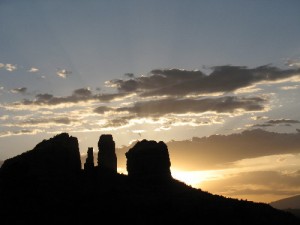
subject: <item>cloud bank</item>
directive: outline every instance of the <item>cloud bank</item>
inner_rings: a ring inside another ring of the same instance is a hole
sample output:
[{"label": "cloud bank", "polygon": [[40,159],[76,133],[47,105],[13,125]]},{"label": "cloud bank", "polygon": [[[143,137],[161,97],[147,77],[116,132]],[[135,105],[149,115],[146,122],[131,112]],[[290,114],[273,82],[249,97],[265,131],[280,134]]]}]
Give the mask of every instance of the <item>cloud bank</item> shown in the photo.
[{"label": "cloud bank", "polygon": [[[250,93],[259,85],[286,82],[293,82],[300,81],[299,73],[300,69],[281,69],[268,65],[252,68],[238,66],[224,65],[210,68],[212,73],[206,74],[199,70],[165,69],[154,69],[148,75],[136,76],[131,73],[125,74],[122,79],[114,79],[105,83],[114,90],[109,93],[94,92],[89,88],[83,88],[75,89],[70,95],[60,96],[48,93],[40,93],[30,98],[26,98],[20,101],[0,105],[2,109],[15,111],[33,111],[39,109],[53,110],[53,118],[66,117],[71,107],[76,107],[76,110],[89,109],[87,113],[95,119],[101,117],[100,129],[120,129],[143,123],[158,125],[155,131],[168,130],[176,126],[192,126],[192,127],[223,123],[226,118],[251,113],[254,119],[255,113],[271,111],[273,96],[269,93],[263,93],[263,87],[259,87],[260,93]],[[297,123],[291,120],[282,119],[275,121],[267,121],[263,123],[252,125],[254,127],[272,127],[280,125],[288,126]],[[24,87],[11,90],[15,93],[25,94],[28,90]],[[58,71],[60,77],[65,77],[71,72],[64,69]],[[57,112],[63,108],[67,111],[64,115]],[[37,118],[41,121],[45,118]]]},{"label": "cloud bank", "polygon": [[204,74],[201,70],[192,71],[176,69],[162,69],[152,70],[148,76],[144,76],[128,79],[130,80],[118,79],[112,80],[107,83],[113,87],[115,87],[121,92],[138,92],[142,97],[159,96],[175,96],[198,95],[217,93],[224,93],[233,92],[239,89],[252,86],[264,82],[279,82],[294,77],[299,77],[300,73],[299,69],[282,70],[278,68],[267,65],[251,69],[246,67],[226,65],[228,66],[218,66],[212,68],[212,72],[208,75]]},{"label": "cloud bank", "polygon": [[232,163],[239,160],[249,158],[253,158],[272,155],[287,154],[289,153],[294,154],[300,153],[300,133],[280,133],[270,132],[259,129],[254,129],[252,130],[247,130],[241,133],[226,135],[214,135],[207,137],[200,138],[196,137],[191,140],[179,141],[173,141],[167,143],[170,153],[172,164],[178,168],[193,170],[206,169],[216,169],[225,168],[228,163]]}]

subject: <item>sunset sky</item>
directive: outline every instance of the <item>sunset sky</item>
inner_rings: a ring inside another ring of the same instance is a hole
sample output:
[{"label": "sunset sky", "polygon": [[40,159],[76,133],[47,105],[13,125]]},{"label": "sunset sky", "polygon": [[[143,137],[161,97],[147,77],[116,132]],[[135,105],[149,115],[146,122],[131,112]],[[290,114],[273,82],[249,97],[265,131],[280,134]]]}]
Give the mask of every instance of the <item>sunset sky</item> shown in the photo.
[{"label": "sunset sky", "polygon": [[208,1],[192,0],[122,0],[102,1],[52,0],[46,1],[0,0],[0,162],[31,149],[39,142],[62,132],[67,132],[79,139],[80,150],[84,159],[88,147],[94,147],[95,152],[100,134],[112,134],[117,147],[119,172],[126,173],[125,153],[128,146],[138,140],[146,139],[166,142],[170,153],[173,176],[193,186],[212,193],[255,201],[268,202],[300,193],[300,12],[300,0],[251,0],[212,0]]}]

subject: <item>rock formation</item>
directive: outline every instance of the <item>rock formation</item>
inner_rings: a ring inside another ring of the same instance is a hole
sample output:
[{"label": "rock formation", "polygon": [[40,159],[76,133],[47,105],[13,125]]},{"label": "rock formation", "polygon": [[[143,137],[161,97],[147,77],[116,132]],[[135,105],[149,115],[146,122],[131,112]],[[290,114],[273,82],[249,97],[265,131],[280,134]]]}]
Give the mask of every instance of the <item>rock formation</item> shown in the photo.
[{"label": "rock formation", "polygon": [[[94,169],[92,173],[82,173],[77,139],[64,133],[40,143],[32,150],[5,161],[0,170],[0,217],[1,225],[22,224],[36,224],[41,222],[45,225],[62,224],[91,224],[95,221],[107,221],[111,224],[121,224],[125,222],[132,224],[202,224],[217,225],[235,224],[252,225],[256,224],[271,225],[277,224],[292,225],[300,225],[300,219],[286,212],[272,208],[269,204],[251,202],[243,200],[233,199],[201,191],[172,178],[170,170],[170,161],[167,146],[162,142],[144,140],[134,145],[126,154],[128,175],[107,172],[110,170],[116,171],[116,164],[115,145],[111,135],[101,135],[99,142],[99,169]],[[92,166],[92,148],[89,148],[85,168]],[[80,176],[73,176],[79,172]]]},{"label": "rock formation", "polygon": [[165,143],[161,141],[160,142],[144,140],[140,142],[137,142],[135,146],[129,150],[126,154],[127,162],[127,166],[128,176],[134,178],[150,179],[159,180],[171,179],[172,178],[170,170],[171,163],[170,162],[169,155],[167,147]]},{"label": "rock formation", "polygon": [[117,172],[117,159],[115,151],[115,143],[113,140],[113,139],[112,135],[108,134],[104,134],[100,136],[98,143],[98,150],[99,148],[98,157],[98,164],[99,168],[105,169],[113,172]]},{"label": "rock formation", "polygon": [[50,139],[42,141],[41,143],[37,144],[35,148],[22,154],[4,161],[4,162],[1,168],[1,175],[3,179],[23,179],[32,178],[34,179],[44,177],[52,178],[63,177],[70,177],[77,174],[81,172],[81,166],[80,155],[77,138],[70,136],[66,132],[61,134],[57,135]]},{"label": "rock formation", "polygon": [[94,166],[94,161],[93,148],[91,147],[89,147],[87,152],[87,156],[86,161],[84,165],[84,169],[85,171],[89,171],[93,170]]}]

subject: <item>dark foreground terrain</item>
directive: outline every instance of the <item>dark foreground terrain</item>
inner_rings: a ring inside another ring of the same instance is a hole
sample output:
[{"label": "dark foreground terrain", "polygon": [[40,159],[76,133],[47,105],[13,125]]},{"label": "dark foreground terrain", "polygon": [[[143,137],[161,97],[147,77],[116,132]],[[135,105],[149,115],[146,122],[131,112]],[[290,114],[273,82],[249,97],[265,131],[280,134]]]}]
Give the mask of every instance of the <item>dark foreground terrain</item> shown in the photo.
[{"label": "dark foreground terrain", "polygon": [[102,143],[99,139],[99,151],[98,166],[93,166],[93,159],[89,158],[85,164],[85,169],[81,169],[81,165],[77,139],[64,133],[42,142],[32,150],[5,161],[0,170],[0,224],[211,224],[237,224],[241,225],[250,224],[277,224],[292,225],[300,224],[299,219],[291,214],[274,208],[267,204],[257,203],[227,198],[211,194],[191,187],[179,181],[172,178],[169,168],[170,164],[166,145],[162,142],[146,141],[139,142],[126,153],[128,175],[118,174],[116,170],[116,159],[114,153],[114,143],[111,137],[102,138]]}]

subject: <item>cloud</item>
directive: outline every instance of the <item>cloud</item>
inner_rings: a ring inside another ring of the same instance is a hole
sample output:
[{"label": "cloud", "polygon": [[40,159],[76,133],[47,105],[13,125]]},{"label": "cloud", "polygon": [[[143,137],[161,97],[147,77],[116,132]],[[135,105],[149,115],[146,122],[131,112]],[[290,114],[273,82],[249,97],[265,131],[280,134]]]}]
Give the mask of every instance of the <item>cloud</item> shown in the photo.
[{"label": "cloud", "polygon": [[9,115],[2,115],[1,117],[0,115],[0,120],[7,120],[9,117]]},{"label": "cloud", "polygon": [[260,128],[271,127],[275,125],[266,123],[264,124],[258,124],[250,125],[250,127],[255,127]]},{"label": "cloud", "polygon": [[132,91],[145,91],[158,89],[166,87],[173,84],[180,83],[191,80],[195,80],[200,78],[205,75],[200,71],[190,71],[175,69],[170,69],[168,70],[153,70],[150,72],[150,76],[143,76],[137,77],[133,79],[125,80],[118,79],[109,81],[108,85],[109,84],[117,87],[119,91],[131,92]]},{"label": "cloud", "polygon": [[35,73],[39,71],[39,69],[35,67],[31,67],[28,71],[28,72]]},{"label": "cloud", "polygon": [[219,116],[239,115],[250,112],[265,111],[266,109],[265,102],[266,104],[266,99],[259,97],[252,97],[247,98],[243,97],[236,97],[228,96],[226,97],[195,99],[176,99],[172,98],[148,101],[136,102],[132,105],[123,107],[110,107],[103,105],[94,109],[94,113],[101,114],[111,115],[110,119],[104,126],[108,128],[118,129],[142,123],[154,124],[160,127],[155,130],[163,130],[178,126],[187,126],[196,127],[223,123],[224,119]]},{"label": "cloud", "polygon": [[22,130],[8,131],[4,131],[0,132],[0,138],[3,137],[13,136],[18,135],[33,135],[38,133],[43,132],[42,130],[38,129],[31,130],[27,129],[20,129]]},{"label": "cloud", "polygon": [[241,133],[226,135],[215,135],[200,138],[196,137],[191,140],[167,142],[173,166],[187,170],[214,169],[226,167],[227,164],[243,159],[260,157],[265,156],[291,153],[292,154],[300,153],[300,133],[278,133],[270,132],[259,129],[252,130],[247,130]]},{"label": "cloud", "polygon": [[[13,107],[22,106],[24,110],[24,106],[29,106],[33,105],[38,106],[55,106],[65,104],[74,104],[80,102],[96,101],[109,102],[109,101],[121,99],[129,95],[127,94],[129,93],[119,93],[97,94],[93,94],[91,90],[88,88],[81,88],[73,91],[72,95],[69,96],[57,97],[49,93],[39,94],[36,95],[34,100],[25,99],[20,102],[17,102],[13,103]],[[10,106],[6,106],[7,109]]]},{"label": "cloud", "polygon": [[94,112],[100,114],[104,114],[106,112],[113,111],[114,109],[110,107],[104,106],[101,106],[97,107],[95,110],[94,108]]},{"label": "cloud", "polygon": [[293,85],[289,86],[284,86],[279,89],[286,90],[294,90],[299,88],[299,85]]},{"label": "cloud", "polygon": [[253,127],[270,127],[280,125],[291,126],[293,124],[299,124],[300,122],[299,120],[285,119],[275,119],[277,120],[272,120],[266,121],[266,122],[262,124],[257,124],[251,126]]},{"label": "cloud", "polygon": [[300,123],[300,122],[299,120],[285,119],[279,119],[275,120],[270,120],[265,123],[272,124],[276,124],[274,125],[279,124],[288,124],[286,123],[291,124]]},{"label": "cloud", "polygon": [[189,70],[171,69],[162,69],[152,70],[148,76],[142,76],[129,79],[117,79],[107,82],[108,86],[115,87],[121,92],[138,92],[142,97],[159,96],[176,96],[199,95],[218,93],[223,93],[232,92],[249,87],[251,87],[252,91],[256,84],[267,82],[277,82],[285,80],[292,77],[300,75],[300,70],[296,69],[282,70],[276,67],[272,67],[268,65],[258,67],[253,69],[245,67],[228,65],[226,66],[219,66],[211,68],[213,70],[208,76],[199,70],[187,71]]},{"label": "cloud", "polygon": [[250,118],[253,120],[264,120],[269,118],[266,116],[254,116]]},{"label": "cloud", "polygon": [[33,126],[50,125],[69,125],[73,122],[70,118],[66,117],[55,117],[53,118],[39,118],[29,119],[14,125],[16,125],[25,127],[28,126]]},{"label": "cloud", "polygon": [[101,127],[106,128],[108,128],[108,130],[112,130],[121,128],[128,127],[133,123],[135,123],[130,121],[136,117],[132,116],[123,116],[125,117],[114,118],[106,121],[106,123]]},{"label": "cloud", "polygon": [[73,95],[75,96],[84,97],[88,97],[92,96],[92,92],[91,92],[90,88],[82,88],[74,90]]},{"label": "cloud", "polygon": [[17,69],[17,66],[12,64],[5,64],[5,68],[6,70],[11,72]]},{"label": "cloud", "polygon": [[107,130],[116,130],[128,127],[132,127],[138,125],[142,125],[146,124],[149,126],[153,127],[154,131],[162,131],[169,130],[173,127],[186,126],[194,127],[205,126],[215,124],[219,124],[224,122],[224,118],[214,115],[207,115],[203,116],[195,115],[175,116],[169,115],[171,116],[163,116],[158,118],[152,117],[138,117],[134,115],[120,116],[115,117],[115,114],[110,114],[105,118],[111,117],[110,119],[106,119],[101,123],[101,127]]},{"label": "cloud", "polygon": [[73,71],[71,71],[64,69],[59,69],[56,74],[58,74],[56,75],[62,78],[66,78],[73,73],[71,72]]},{"label": "cloud", "polygon": [[[128,112],[129,114],[133,114],[140,117],[158,117],[163,116],[169,114],[175,114],[198,113],[208,112],[223,113],[230,113],[245,112],[262,111],[266,108],[262,105],[267,101],[261,97],[243,98],[228,96],[229,97],[211,98],[205,98],[196,100],[194,99],[174,99],[174,98],[158,100],[139,102],[135,103],[133,106],[125,107],[121,107],[113,110],[119,112]],[[113,108],[104,108],[102,105],[100,108],[96,108],[93,112],[103,113],[107,110],[111,111]]]},{"label": "cloud", "polygon": [[300,68],[300,59],[299,58],[297,59],[288,59],[285,63],[285,65],[292,67],[295,67]]},{"label": "cloud", "polygon": [[124,76],[130,78],[134,78],[136,76],[132,73],[125,73]]},{"label": "cloud", "polygon": [[19,87],[21,88],[16,88],[11,90],[12,93],[16,93],[25,94],[27,92],[27,88],[25,87]]}]

